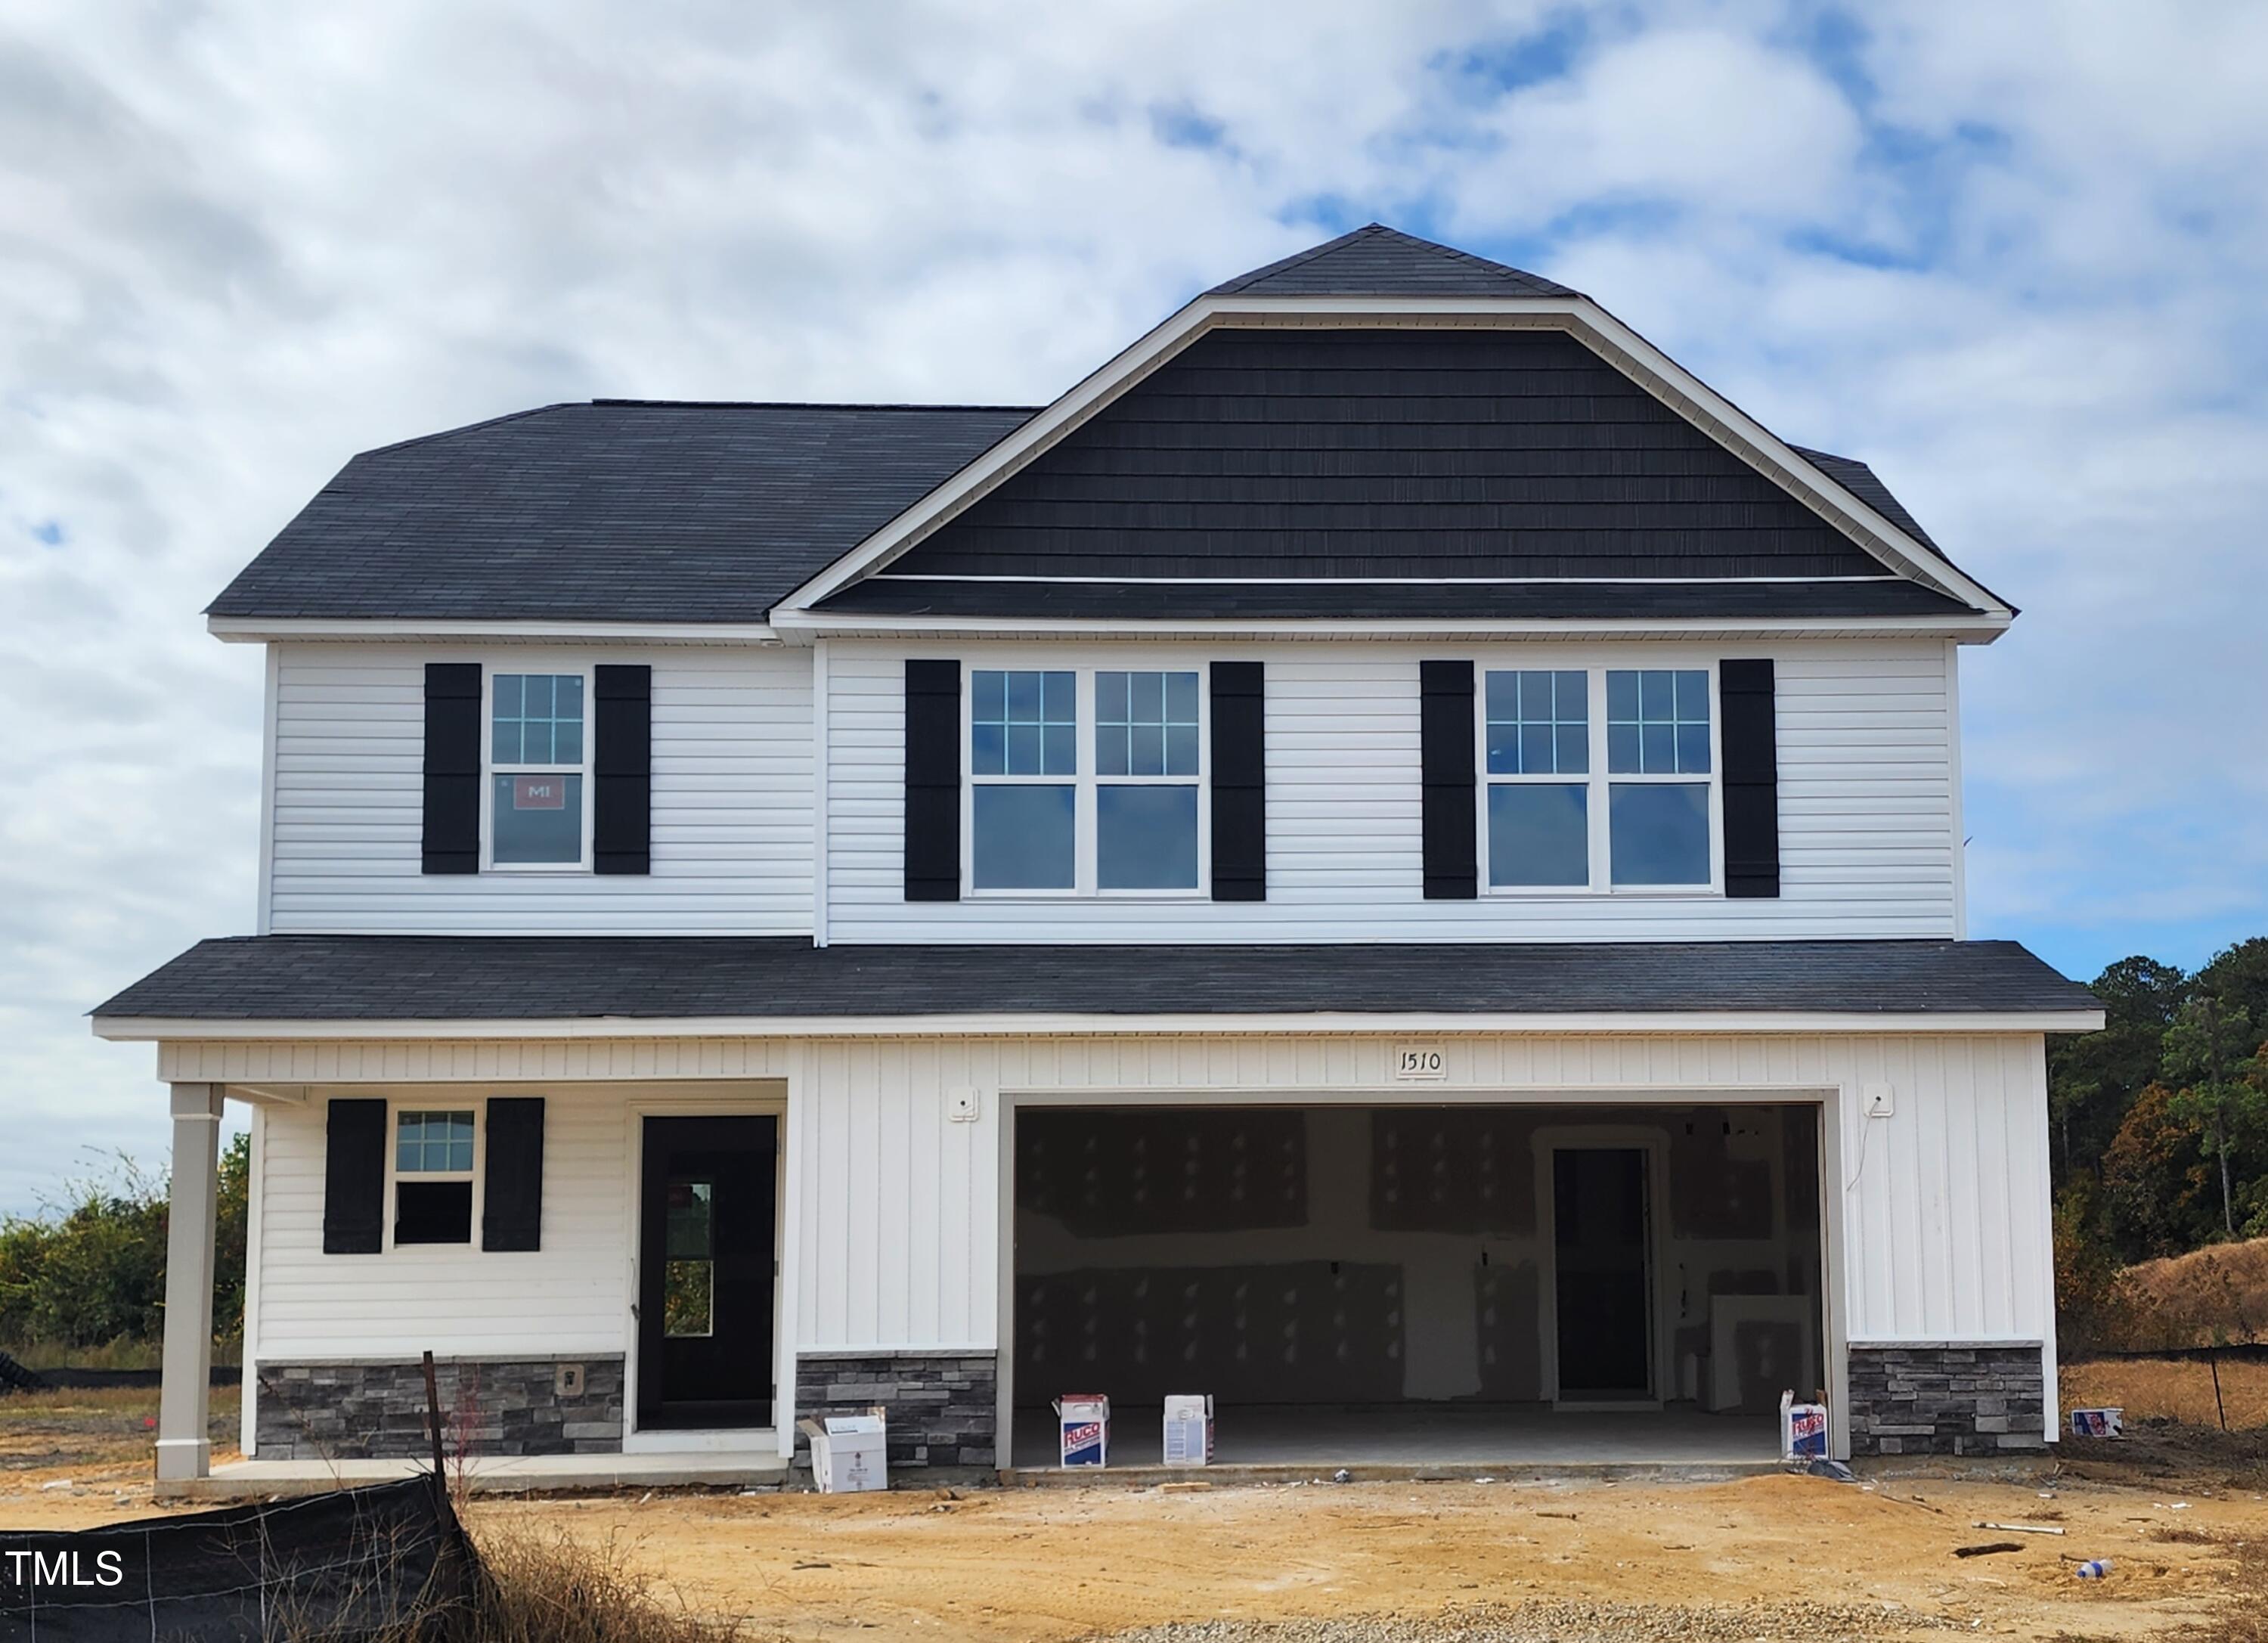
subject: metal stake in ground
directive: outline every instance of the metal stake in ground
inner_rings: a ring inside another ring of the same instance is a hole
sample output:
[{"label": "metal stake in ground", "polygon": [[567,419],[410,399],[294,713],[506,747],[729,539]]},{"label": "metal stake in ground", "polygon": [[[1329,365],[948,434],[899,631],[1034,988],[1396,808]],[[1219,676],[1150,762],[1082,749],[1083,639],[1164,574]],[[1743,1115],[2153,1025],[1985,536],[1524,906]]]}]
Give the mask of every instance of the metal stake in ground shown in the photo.
[{"label": "metal stake in ground", "polygon": [[423,1368],[428,1410],[428,1422],[431,1449],[433,1485],[437,1493],[446,1498],[446,1492],[434,1355],[429,1348],[423,1354]]}]

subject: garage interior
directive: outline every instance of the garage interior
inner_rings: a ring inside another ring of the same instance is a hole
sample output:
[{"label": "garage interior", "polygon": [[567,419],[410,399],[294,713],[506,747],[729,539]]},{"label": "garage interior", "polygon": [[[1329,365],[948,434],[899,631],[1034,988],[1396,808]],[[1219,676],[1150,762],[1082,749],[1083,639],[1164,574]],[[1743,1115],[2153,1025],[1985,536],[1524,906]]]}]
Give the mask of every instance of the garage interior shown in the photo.
[{"label": "garage interior", "polygon": [[1216,1399],[1218,1465],[1703,1463],[1776,1459],[1780,1391],[1811,1398],[1824,1381],[1819,1108],[1813,1104],[1513,1105],[1020,1108],[1015,1121],[1012,1464],[1042,1468],[1057,1462],[1051,1399],[1072,1392],[1112,1399],[1111,1465],[1158,1464],[1164,1396],[1208,1392]]}]

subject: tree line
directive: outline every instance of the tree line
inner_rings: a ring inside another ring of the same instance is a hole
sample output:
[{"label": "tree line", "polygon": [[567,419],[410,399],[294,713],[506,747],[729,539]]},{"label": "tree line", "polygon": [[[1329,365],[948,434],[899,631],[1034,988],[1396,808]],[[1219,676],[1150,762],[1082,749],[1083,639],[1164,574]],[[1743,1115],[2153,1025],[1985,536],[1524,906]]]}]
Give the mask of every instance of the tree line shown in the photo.
[{"label": "tree line", "polygon": [[[122,1157],[99,1176],[74,1182],[40,1215],[0,1221],[0,1350],[38,1357],[82,1357],[92,1350],[131,1351],[162,1339],[168,1211],[167,1180]],[[217,1191],[214,1306],[215,1338],[225,1347],[232,1346],[241,1332],[249,1178],[248,1136],[238,1135],[222,1153]]]},{"label": "tree line", "polygon": [[2102,1032],[2051,1042],[2049,1075],[2052,1156],[2060,1235],[2085,1242],[2096,1256],[2122,1264],[2185,1252],[2213,1241],[2268,1235],[2268,937],[2229,946],[2193,974],[2145,956],[2126,957],[2110,966],[2090,985],[2107,1013]]}]

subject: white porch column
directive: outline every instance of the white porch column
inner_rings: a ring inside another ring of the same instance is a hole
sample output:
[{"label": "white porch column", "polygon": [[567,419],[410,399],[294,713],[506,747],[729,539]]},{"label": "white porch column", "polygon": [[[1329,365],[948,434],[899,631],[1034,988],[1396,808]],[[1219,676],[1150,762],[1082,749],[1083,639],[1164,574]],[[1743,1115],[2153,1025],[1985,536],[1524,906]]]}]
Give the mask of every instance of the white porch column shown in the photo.
[{"label": "white porch column", "polygon": [[157,1447],[157,1477],[161,1483],[205,1477],[210,1470],[208,1425],[216,1232],[218,1134],[224,1101],[220,1085],[176,1082],[170,1087],[173,1123],[171,1183],[160,1407]]}]

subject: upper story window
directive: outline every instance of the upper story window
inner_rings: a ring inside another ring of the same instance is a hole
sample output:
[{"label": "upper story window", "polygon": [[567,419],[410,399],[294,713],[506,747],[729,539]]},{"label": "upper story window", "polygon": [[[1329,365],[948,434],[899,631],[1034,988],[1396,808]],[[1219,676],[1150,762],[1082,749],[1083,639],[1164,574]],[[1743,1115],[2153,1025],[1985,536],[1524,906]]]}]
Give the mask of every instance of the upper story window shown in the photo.
[{"label": "upper story window", "polygon": [[495,866],[580,867],[588,864],[589,827],[586,792],[585,676],[582,674],[498,674],[490,675],[488,805],[489,864]]},{"label": "upper story window", "polygon": [[1707,888],[1717,881],[1715,768],[1711,675],[1706,669],[1589,669],[1491,671],[1485,674],[1481,727],[1485,777],[1484,822],[1488,885],[1496,889]]},{"label": "upper story window", "polygon": [[976,891],[1079,894],[1195,892],[1204,881],[1202,692],[1197,670],[977,670],[969,678],[969,883]]}]

